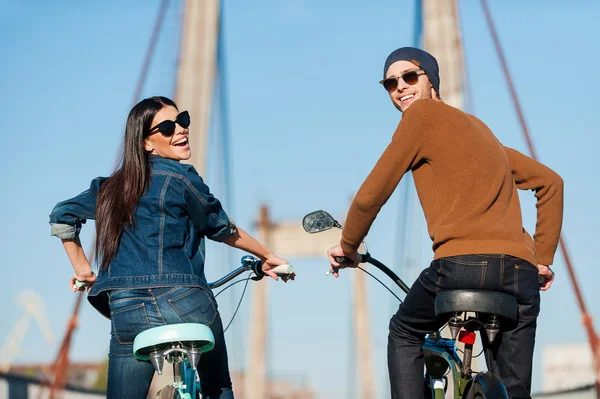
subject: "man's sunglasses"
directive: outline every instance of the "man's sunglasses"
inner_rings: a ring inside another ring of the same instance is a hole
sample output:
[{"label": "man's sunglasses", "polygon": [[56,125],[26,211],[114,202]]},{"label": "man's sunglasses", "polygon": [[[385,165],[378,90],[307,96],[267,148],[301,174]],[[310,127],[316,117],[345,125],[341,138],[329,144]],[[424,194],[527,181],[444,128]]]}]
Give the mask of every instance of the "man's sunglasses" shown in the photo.
[{"label": "man's sunglasses", "polygon": [[[412,86],[418,83],[419,76],[425,74],[424,70],[420,68],[420,69],[413,70],[405,72],[399,76],[392,76],[378,82],[383,85],[383,86],[388,92],[397,90],[399,79],[401,79],[407,84]],[[423,74],[418,72],[423,71]]]},{"label": "man's sunglasses", "polygon": [[159,132],[166,137],[171,137],[174,133],[176,128],[176,124],[180,125],[183,128],[188,128],[190,124],[190,117],[188,111],[183,111],[177,116],[175,121],[170,120],[166,120],[161,122],[152,128],[148,131],[146,136]]}]

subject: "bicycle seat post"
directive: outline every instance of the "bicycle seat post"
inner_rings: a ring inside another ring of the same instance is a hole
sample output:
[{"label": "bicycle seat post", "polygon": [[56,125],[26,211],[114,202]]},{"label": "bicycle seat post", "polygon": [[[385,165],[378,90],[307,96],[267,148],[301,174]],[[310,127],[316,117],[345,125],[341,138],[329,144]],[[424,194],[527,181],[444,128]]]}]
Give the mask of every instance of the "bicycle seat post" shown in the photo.
[{"label": "bicycle seat post", "polygon": [[182,382],[181,372],[180,365],[180,354],[178,354],[173,357],[172,365],[173,367],[173,371],[175,386],[181,386]]},{"label": "bicycle seat post", "polygon": [[463,362],[462,373],[463,377],[470,378],[472,371],[471,367],[472,359],[473,346],[475,342],[476,336],[475,332],[479,327],[475,319],[469,319],[469,321],[473,321],[473,323],[470,323],[463,326],[464,329],[459,332],[458,337],[458,341],[464,343],[463,358]]},{"label": "bicycle seat post", "polygon": [[459,333],[462,327],[461,312],[455,312],[452,318],[449,320],[448,325],[451,335],[452,340],[456,340]]},{"label": "bicycle seat post", "polygon": [[465,344],[464,351],[464,360],[463,358],[464,373],[465,377],[470,375],[472,370],[471,371],[472,356],[473,344]]}]

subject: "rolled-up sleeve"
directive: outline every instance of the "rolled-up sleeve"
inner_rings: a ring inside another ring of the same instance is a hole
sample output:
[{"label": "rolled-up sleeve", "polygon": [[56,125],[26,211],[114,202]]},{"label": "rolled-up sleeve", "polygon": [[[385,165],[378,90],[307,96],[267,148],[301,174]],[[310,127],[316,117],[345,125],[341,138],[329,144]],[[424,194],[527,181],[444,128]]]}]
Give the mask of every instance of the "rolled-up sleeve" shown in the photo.
[{"label": "rolled-up sleeve", "polygon": [[191,219],[198,231],[206,237],[212,240],[222,242],[232,235],[237,231],[236,225],[223,209],[220,201],[211,194],[209,188],[203,181],[193,168],[190,168],[184,179],[184,198],[186,209]]},{"label": "rolled-up sleeve", "polygon": [[95,219],[96,203],[98,193],[101,185],[107,178],[99,177],[91,182],[89,189],[70,199],[60,202],[55,206],[50,215],[51,235],[63,239],[73,239],[79,236],[82,225],[89,219]]}]

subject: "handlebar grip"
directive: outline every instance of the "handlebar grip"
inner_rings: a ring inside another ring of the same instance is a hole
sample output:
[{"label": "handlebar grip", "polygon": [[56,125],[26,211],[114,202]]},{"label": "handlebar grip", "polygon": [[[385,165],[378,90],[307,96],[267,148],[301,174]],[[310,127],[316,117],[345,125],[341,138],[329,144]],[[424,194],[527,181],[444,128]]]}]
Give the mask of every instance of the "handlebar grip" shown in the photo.
[{"label": "handlebar grip", "polygon": [[335,256],[334,258],[336,262],[337,262],[343,265],[346,264],[351,264],[352,262],[348,257],[344,256]]},{"label": "handlebar grip", "polygon": [[[334,260],[342,266],[332,266],[331,269],[325,274],[328,275],[334,273],[339,273],[339,270],[343,268],[347,265],[351,265],[353,263],[351,259],[345,256],[334,256]],[[366,262],[367,261],[366,256],[367,258],[368,254],[363,255],[359,253],[360,259],[360,263]]]},{"label": "handlebar grip", "polygon": [[83,287],[87,287],[88,285],[87,283],[82,281],[76,280],[75,283],[76,288],[78,289]]},{"label": "handlebar grip", "polygon": [[288,264],[283,264],[285,265],[280,265],[272,269],[277,275],[290,275],[290,274],[294,273],[294,269],[292,265]]},{"label": "handlebar grip", "polygon": [[[335,261],[343,265],[352,264],[352,263],[351,259],[345,256],[334,256]],[[364,257],[364,255],[359,255],[361,259],[360,261],[362,264]]]}]

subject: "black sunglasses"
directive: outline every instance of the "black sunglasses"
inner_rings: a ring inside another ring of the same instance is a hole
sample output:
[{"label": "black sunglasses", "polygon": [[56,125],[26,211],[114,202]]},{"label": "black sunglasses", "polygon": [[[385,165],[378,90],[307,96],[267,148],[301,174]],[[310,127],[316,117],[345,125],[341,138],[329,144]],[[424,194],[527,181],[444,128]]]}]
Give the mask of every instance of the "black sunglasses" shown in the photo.
[{"label": "black sunglasses", "polygon": [[175,121],[170,120],[166,120],[161,122],[152,128],[147,132],[146,136],[159,132],[166,137],[171,137],[174,133],[176,128],[176,124],[180,125],[183,128],[188,128],[190,124],[190,117],[188,111],[183,111],[177,116]]},{"label": "black sunglasses", "polygon": [[[418,83],[419,76],[425,74],[425,71],[421,68],[405,72],[399,76],[392,76],[378,82],[383,85],[384,88],[388,91],[395,91],[398,86],[399,79],[401,79],[407,84],[412,86]],[[423,74],[418,72],[423,71]]]}]

